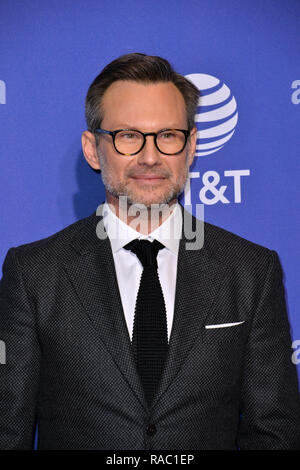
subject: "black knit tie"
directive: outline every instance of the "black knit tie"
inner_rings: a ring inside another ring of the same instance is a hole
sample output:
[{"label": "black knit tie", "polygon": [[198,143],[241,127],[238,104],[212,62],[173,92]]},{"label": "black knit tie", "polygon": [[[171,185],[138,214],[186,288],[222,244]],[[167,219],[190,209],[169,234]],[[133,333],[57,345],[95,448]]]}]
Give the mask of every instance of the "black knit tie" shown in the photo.
[{"label": "black knit tie", "polygon": [[156,240],[152,242],[145,240],[138,240],[136,239],[124,246],[124,248],[132,251],[138,257],[144,268],[142,274],[136,302],[133,331],[132,340],[133,351],[138,370],[145,393],[148,405],[150,405],[158,384],[162,371],[166,357],[168,348],[168,338],[166,312],[164,299],[157,271],[157,252],[165,246]]}]

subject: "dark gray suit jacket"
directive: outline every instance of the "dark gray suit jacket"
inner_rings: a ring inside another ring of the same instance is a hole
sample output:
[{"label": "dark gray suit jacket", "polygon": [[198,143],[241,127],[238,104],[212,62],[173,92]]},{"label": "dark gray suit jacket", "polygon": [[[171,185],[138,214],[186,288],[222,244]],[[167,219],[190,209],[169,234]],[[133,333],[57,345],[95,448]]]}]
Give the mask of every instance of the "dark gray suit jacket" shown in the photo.
[{"label": "dark gray suit jacket", "polygon": [[[165,369],[151,409],[147,408],[141,384],[135,368],[129,336],[123,312],[109,239],[99,240],[95,233],[100,218],[93,214],[47,238],[9,250],[5,259],[0,287],[0,339],[6,342],[6,365],[0,365],[0,449],[32,449],[35,425],[38,421],[39,449],[149,449],[154,450],[239,449],[295,449],[300,447],[300,410],[296,369],[291,360],[291,338],[286,310],[281,268],[277,253],[205,222],[204,248],[194,251],[185,250],[185,237],[180,240],[174,319]],[[204,326],[239,322],[232,327],[208,328]]]}]

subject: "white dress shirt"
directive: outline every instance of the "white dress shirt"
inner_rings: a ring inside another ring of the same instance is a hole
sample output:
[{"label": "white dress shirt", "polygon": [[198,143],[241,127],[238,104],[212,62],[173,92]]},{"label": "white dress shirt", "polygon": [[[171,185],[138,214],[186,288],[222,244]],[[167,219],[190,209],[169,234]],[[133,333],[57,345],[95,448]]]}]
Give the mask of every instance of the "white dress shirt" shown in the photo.
[{"label": "white dress shirt", "polygon": [[103,208],[103,223],[111,244],[117,278],[123,309],[128,330],[131,340],[132,338],[133,324],[136,300],[143,268],[143,267],[137,256],[132,252],[122,247],[134,239],[145,239],[151,241],[155,239],[166,246],[159,251],[157,256],[158,272],[165,302],[167,316],[168,338],[169,340],[173,321],[176,283],[178,252],[182,228],[182,214],[178,203],[175,204],[171,213],[163,223],[149,234],[145,235],[138,232],[115,215],[105,201]]}]

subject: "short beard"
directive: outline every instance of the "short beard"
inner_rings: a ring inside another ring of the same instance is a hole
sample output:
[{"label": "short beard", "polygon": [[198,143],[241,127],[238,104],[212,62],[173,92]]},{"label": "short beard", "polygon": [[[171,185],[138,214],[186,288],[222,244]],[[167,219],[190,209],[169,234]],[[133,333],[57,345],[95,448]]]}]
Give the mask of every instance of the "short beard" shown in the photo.
[{"label": "short beard", "polygon": [[[153,200],[149,203],[141,196],[136,197],[133,190],[129,188],[123,183],[115,184],[111,176],[108,171],[105,159],[97,147],[97,153],[99,158],[101,171],[102,180],[104,185],[106,189],[110,194],[118,199],[122,196],[125,196],[127,198],[127,202],[129,206],[133,205],[142,204],[148,209],[150,209],[152,204],[168,204],[172,201],[178,198],[183,191],[188,177],[189,166],[188,163],[188,152],[186,155],[186,165],[184,170],[184,174],[174,183],[171,183],[168,191],[157,200]],[[148,195],[152,190],[152,189],[148,184],[146,190]]]}]

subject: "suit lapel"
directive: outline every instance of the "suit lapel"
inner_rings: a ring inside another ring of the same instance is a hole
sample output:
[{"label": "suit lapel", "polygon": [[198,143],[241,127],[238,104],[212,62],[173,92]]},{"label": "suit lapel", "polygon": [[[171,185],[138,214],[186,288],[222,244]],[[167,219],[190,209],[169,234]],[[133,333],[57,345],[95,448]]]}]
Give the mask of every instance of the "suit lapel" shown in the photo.
[{"label": "suit lapel", "polygon": [[73,284],[79,298],[85,310],[100,338],[113,358],[116,365],[143,406],[146,408],[144,394],[140,380],[136,370],[129,336],[121,301],[110,243],[108,238],[101,240],[96,236],[96,226],[100,219],[94,215],[89,218],[89,222],[73,240],[72,245],[76,252],[70,260],[64,266]]}]

